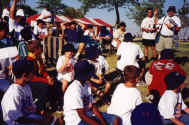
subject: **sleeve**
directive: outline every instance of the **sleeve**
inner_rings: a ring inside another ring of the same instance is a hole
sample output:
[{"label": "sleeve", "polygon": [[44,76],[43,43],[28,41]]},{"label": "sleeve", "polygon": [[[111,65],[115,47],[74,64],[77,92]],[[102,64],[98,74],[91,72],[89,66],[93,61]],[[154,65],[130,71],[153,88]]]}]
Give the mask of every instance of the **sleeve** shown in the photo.
[{"label": "sleeve", "polygon": [[144,19],[141,24],[141,29],[144,28],[146,28],[146,23],[145,19]]},{"label": "sleeve", "polygon": [[152,62],[149,68],[149,73],[152,74],[153,74],[155,70],[153,68],[154,62]]},{"label": "sleeve", "polygon": [[176,24],[177,22],[178,27],[181,27],[181,21],[179,17],[178,16],[175,20]]},{"label": "sleeve", "polygon": [[142,100],[141,94],[142,93],[138,92],[138,96],[136,100],[136,105],[140,105],[143,101]]},{"label": "sleeve", "polygon": [[140,59],[144,57],[144,55],[142,49],[141,50],[140,46],[138,46],[138,54]]},{"label": "sleeve", "polygon": [[21,112],[22,108],[22,104],[23,106],[22,101],[22,99],[20,95],[16,94],[13,95],[15,96],[11,97],[13,98],[8,100],[10,100],[8,106],[9,110],[8,115],[9,118],[13,120],[17,120],[18,118],[23,117],[22,110]]},{"label": "sleeve", "polygon": [[58,59],[56,66],[56,70],[58,71],[60,67],[61,69],[61,65],[62,66],[64,61],[63,60],[62,56],[61,55]]},{"label": "sleeve", "polygon": [[44,31],[44,35],[48,35],[48,31],[45,27]]},{"label": "sleeve", "polygon": [[84,107],[83,101],[82,98],[82,93],[81,95],[82,92],[80,88],[76,86],[73,87],[72,85],[72,88],[67,91],[67,95],[70,95],[66,97],[68,98],[65,98],[65,101],[68,101],[68,99],[70,103],[69,108],[73,109],[74,110],[79,109],[83,109]]},{"label": "sleeve", "polygon": [[86,30],[83,35],[86,36],[90,35],[89,34],[89,31],[87,30]]},{"label": "sleeve", "polygon": [[33,32],[35,35],[38,35],[37,25],[36,27],[35,25]]},{"label": "sleeve", "polygon": [[158,25],[162,25],[163,21],[165,17],[162,17],[162,18],[158,20]]},{"label": "sleeve", "polygon": [[9,32],[12,32],[14,30],[15,26],[15,20],[11,18],[9,18]]},{"label": "sleeve", "polygon": [[120,46],[118,48],[116,55],[119,56],[121,55],[122,51],[122,44],[120,44]]}]

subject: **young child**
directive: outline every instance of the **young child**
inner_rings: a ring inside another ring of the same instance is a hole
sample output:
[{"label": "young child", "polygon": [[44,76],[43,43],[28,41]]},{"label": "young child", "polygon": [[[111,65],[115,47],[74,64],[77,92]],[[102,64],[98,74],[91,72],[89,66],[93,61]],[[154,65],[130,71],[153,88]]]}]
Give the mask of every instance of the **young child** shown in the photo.
[{"label": "young child", "polygon": [[[108,93],[109,90],[111,85],[110,84],[110,83],[104,80],[104,76],[106,72],[107,71],[109,66],[107,62],[104,57],[100,55],[100,50],[96,47],[92,46],[86,49],[86,55],[89,60],[88,61],[95,66],[95,72],[96,70],[95,76],[92,76],[90,80],[92,84],[91,83],[91,88],[98,93],[95,93],[100,96],[101,96]],[[98,91],[99,87],[105,84],[105,87],[104,94],[101,93],[101,91]]]},{"label": "young child", "polygon": [[104,114],[103,115],[99,112],[97,108],[93,103],[93,99],[91,93],[91,89],[87,83],[85,82],[90,79],[93,74],[94,76],[95,70],[94,66],[87,61],[85,60],[80,60],[82,61],[78,61],[74,66],[75,75],[75,79],[68,87],[65,93],[64,98],[64,115],[65,125],[108,125],[109,122],[109,124],[118,125],[119,123],[119,119],[116,117],[112,115]]},{"label": "young child", "polygon": [[131,112],[135,109],[136,106],[142,103],[142,98],[140,93],[138,89],[135,87],[138,80],[139,73],[139,69],[136,67],[131,65],[124,67],[124,75],[125,83],[123,83],[119,84],[113,94],[112,98],[111,103],[107,110],[108,113],[113,114],[120,117],[122,120],[122,124],[125,125],[131,125],[131,119],[130,121],[131,116]]},{"label": "young child", "polygon": [[43,39],[48,37],[48,31],[46,27],[45,29],[45,22],[44,21],[39,19],[38,21],[37,19],[37,24],[34,28],[33,32],[39,39]]},{"label": "young child", "polygon": [[[180,90],[184,88],[186,77],[178,72],[171,72],[164,79],[167,86],[167,90],[164,93],[160,99],[160,101],[158,105],[158,108],[163,119],[163,123],[166,125],[170,124],[183,125],[189,125],[189,109],[185,104],[183,101],[180,91]],[[186,114],[183,114],[182,111],[183,110]]]},{"label": "young child", "polygon": [[14,63],[13,62],[13,66],[12,70],[16,78],[14,84],[11,85],[8,89],[4,95],[1,103],[3,114],[3,118],[7,125],[15,125],[22,124],[26,125],[33,124],[48,124],[44,122],[42,116],[35,114],[36,108],[35,104],[33,102],[32,93],[28,84],[27,86],[27,83],[31,81],[33,77],[33,69],[34,65],[33,62],[25,60],[19,60]]},{"label": "young child", "polygon": [[63,55],[58,58],[58,61],[56,67],[58,74],[57,78],[60,82],[61,80],[62,86],[62,91],[64,94],[68,86],[68,83],[71,82],[74,78],[74,64],[77,62],[72,58],[74,54],[75,49],[74,51],[74,46],[70,44],[68,44],[64,46],[63,51]]}]

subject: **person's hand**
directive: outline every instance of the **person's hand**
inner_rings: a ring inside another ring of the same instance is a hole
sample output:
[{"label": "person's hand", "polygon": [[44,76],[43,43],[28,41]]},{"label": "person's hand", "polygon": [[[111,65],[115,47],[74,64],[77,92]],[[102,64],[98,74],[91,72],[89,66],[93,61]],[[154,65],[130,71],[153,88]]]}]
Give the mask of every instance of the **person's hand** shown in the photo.
[{"label": "person's hand", "polygon": [[167,28],[170,29],[172,28],[172,26],[169,22],[167,25],[166,23]]},{"label": "person's hand", "polygon": [[158,9],[157,7],[154,11],[154,17],[157,17],[158,13]]}]

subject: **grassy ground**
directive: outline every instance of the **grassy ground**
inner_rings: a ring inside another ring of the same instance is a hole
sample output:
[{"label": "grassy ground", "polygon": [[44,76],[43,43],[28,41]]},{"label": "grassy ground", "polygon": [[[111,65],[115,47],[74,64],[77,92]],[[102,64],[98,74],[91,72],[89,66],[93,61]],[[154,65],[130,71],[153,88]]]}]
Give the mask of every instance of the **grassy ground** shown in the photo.
[{"label": "grassy ground", "polygon": [[[179,47],[177,48],[175,48],[175,43],[174,46],[174,50],[176,51],[175,55],[176,53],[176,57],[181,57],[185,56],[189,58],[189,42],[179,42]],[[107,56],[106,54],[106,58],[108,62],[110,67],[109,72],[113,71],[116,67],[117,60],[116,59],[116,55],[114,54],[110,55],[109,53]],[[148,91],[147,86],[139,86],[141,87],[137,87],[140,91],[142,95],[143,99],[143,101],[148,101],[145,98],[146,95],[148,95]],[[187,74],[187,78],[188,80],[186,80],[189,81],[189,66],[189,62],[187,62],[183,65],[181,65],[181,66]],[[103,105],[105,106],[100,107],[101,112],[102,111],[106,111],[107,107],[107,105]],[[143,49],[143,47],[141,43],[140,40],[136,40],[138,41],[136,43],[140,45]],[[189,88],[189,82],[188,82],[187,83],[186,87]],[[189,102],[189,98],[188,97],[185,101]],[[150,63],[148,63],[147,66],[148,68],[150,65]],[[151,57],[151,50],[149,53]]]}]

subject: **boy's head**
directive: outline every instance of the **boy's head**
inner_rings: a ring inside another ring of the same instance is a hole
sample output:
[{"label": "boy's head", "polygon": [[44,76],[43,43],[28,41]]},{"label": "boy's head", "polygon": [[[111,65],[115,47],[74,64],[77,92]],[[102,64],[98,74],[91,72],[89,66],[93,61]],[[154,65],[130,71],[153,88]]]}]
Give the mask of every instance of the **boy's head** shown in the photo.
[{"label": "boy's head", "polygon": [[124,22],[120,22],[119,27],[122,31],[125,31],[126,25]]},{"label": "boy's head", "polygon": [[175,15],[176,11],[176,7],[174,6],[169,6],[168,11],[167,9],[168,16],[172,17],[173,16]]},{"label": "boy's head", "polygon": [[184,82],[186,79],[187,78],[183,75],[177,72],[172,72],[170,73],[166,76],[164,80],[167,86],[167,90],[173,90],[181,88],[184,88]]},{"label": "boy's head", "polygon": [[127,65],[124,69],[124,78],[125,82],[130,82],[134,84],[136,84],[138,79],[139,74],[139,70],[136,66],[130,65],[128,67]]},{"label": "boy's head", "polygon": [[32,61],[27,60],[23,59],[25,60],[18,60],[12,64],[12,71],[14,75],[16,78],[17,79],[22,79],[23,83],[25,83],[31,81],[33,78],[33,73],[34,65]]},{"label": "boy's head", "polygon": [[62,49],[63,53],[62,51],[63,55],[64,55],[70,58],[72,57],[75,51],[75,49],[73,45],[71,44],[67,44],[63,47],[63,51]]},{"label": "boy's head", "polygon": [[38,21],[37,19],[37,23],[38,27],[43,28],[45,26],[45,22],[43,20],[39,19]]},{"label": "boy's head", "polygon": [[79,61],[74,65],[75,79],[80,81],[85,82],[85,81],[90,80],[91,77],[94,76],[95,72],[95,68],[93,64],[91,64],[86,60],[81,60]]},{"label": "boy's head", "polygon": [[8,29],[9,29],[7,24],[3,22],[0,22],[0,40],[4,38],[7,34],[8,33]]},{"label": "boy's head", "polygon": [[33,40],[35,41],[28,42],[28,49],[30,52],[35,54],[36,55],[40,55],[42,53],[43,49],[43,47],[39,40]]},{"label": "boy's head", "polygon": [[86,56],[89,60],[93,60],[97,59],[101,52],[100,51],[97,47],[93,46],[86,48],[86,49],[85,53],[86,51]]},{"label": "boy's head", "polygon": [[160,55],[160,59],[174,59],[174,53],[172,49],[165,49],[161,51]]},{"label": "boy's head", "polygon": [[133,37],[131,33],[129,32],[130,33],[126,33],[124,36],[124,42],[132,42],[133,41]]},{"label": "boy's head", "polygon": [[147,8],[147,17],[152,17],[153,15],[153,8],[149,7],[151,8]]}]

